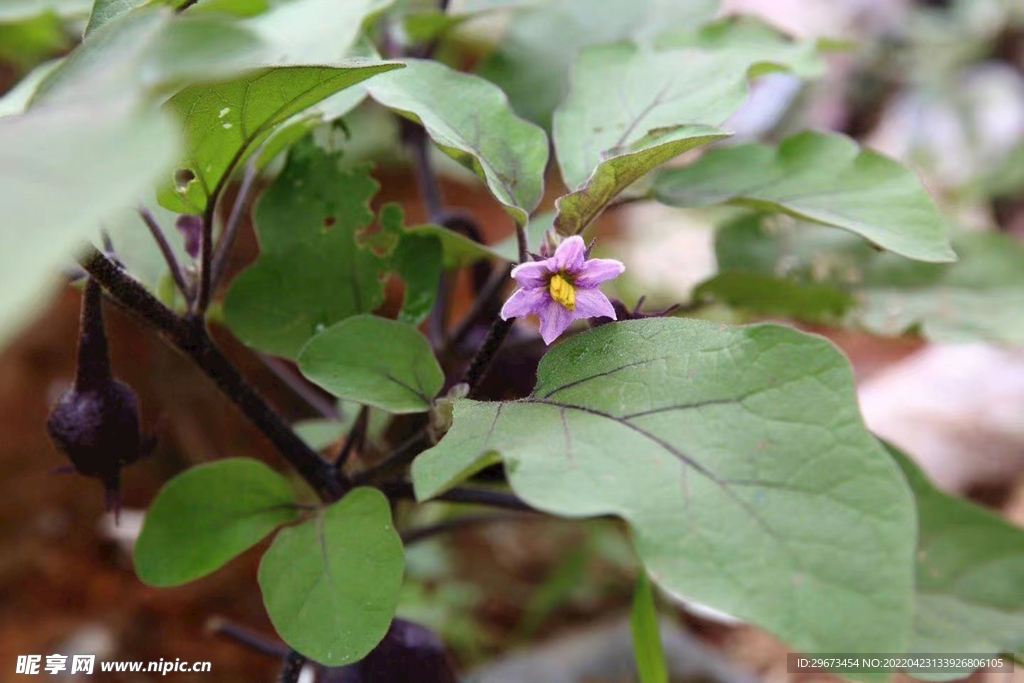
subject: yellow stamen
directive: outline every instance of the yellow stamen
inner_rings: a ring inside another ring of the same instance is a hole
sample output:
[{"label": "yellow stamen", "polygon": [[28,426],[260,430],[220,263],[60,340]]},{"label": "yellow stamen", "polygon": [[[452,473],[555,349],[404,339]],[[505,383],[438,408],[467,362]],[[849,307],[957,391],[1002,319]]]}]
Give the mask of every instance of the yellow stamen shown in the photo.
[{"label": "yellow stamen", "polygon": [[549,284],[549,289],[552,299],[560,304],[570,311],[574,311],[576,304],[576,294],[574,286],[559,272],[551,277]]}]

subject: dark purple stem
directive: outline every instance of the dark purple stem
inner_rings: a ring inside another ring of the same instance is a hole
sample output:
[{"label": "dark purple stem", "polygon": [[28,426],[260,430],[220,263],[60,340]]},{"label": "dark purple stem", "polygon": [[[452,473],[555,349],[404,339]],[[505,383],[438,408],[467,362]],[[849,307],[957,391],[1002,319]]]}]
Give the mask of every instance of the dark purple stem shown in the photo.
[{"label": "dark purple stem", "polygon": [[338,500],[351,488],[345,477],[335,472],[333,465],[323,459],[295,434],[286,423],[255,390],[212,341],[203,325],[177,315],[154,297],[139,283],[103,254],[93,250],[80,263],[94,280],[105,288],[116,302],[157,330],[168,342],[189,358],[213,380],[222,393],[252,421],[317,492],[326,500]]},{"label": "dark purple stem", "polygon": [[80,392],[103,388],[110,384],[112,377],[102,309],[102,290],[100,285],[94,278],[89,278],[85,286],[81,311],[78,361],[74,386],[75,390]]}]

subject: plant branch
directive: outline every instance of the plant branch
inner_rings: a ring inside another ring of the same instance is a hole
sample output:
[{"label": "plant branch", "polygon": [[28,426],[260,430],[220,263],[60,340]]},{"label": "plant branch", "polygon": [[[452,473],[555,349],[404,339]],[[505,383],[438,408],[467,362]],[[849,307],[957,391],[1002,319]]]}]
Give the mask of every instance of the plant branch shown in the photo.
[{"label": "plant branch", "polygon": [[306,657],[291,649],[283,661],[279,677],[279,683],[298,683],[303,668],[307,661]]},{"label": "plant branch", "polygon": [[518,252],[518,258],[520,264],[528,262],[530,259],[528,249],[528,240],[524,224],[520,225],[517,221],[515,228],[516,228],[516,233]]},{"label": "plant branch", "polygon": [[208,198],[208,204],[202,216],[200,250],[199,282],[193,308],[193,313],[196,318],[203,320],[210,302],[212,290],[213,225],[216,218],[216,211],[217,197],[214,195]]},{"label": "plant branch", "polygon": [[361,451],[365,442],[369,416],[368,407],[364,405],[360,409],[356,418],[344,442],[334,463],[334,468],[341,473],[350,458],[352,452],[357,449]]},{"label": "plant branch", "polygon": [[180,292],[189,300],[190,295],[189,289],[177,259],[161,227],[153,215],[144,205],[140,204],[138,210],[140,215],[150,231],[169,269],[171,275]]},{"label": "plant branch", "polygon": [[234,623],[223,617],[215,616],[207,620],[206,629],[215,634],[232,640],[256,652],[280,659],[287,657],[290,651],[288,647],[280,642],[258,633],[250,629]]},{"label": "plant branch", "polygon": [[474,398],[478,391],[480,384],[488,372],[497,352],[511,330],[515,319],[504,320],[498,317],[491,327],[481,347],[471,362],[464,376],[462,381],[469,386],[468,398]]},{"label": "plant branch", "polygon": [[[453,503],[472,504],[524,512],[539,512],[513,494],[500,491],[456,487],[430,500]],[[415,495],[412,484],[407,482],[389,482],[381,485],[380,490],[390,498],[399,499],[415,500]]]},{"label": "plant branch", "polygon": [[442,534],[472,526],[489,523],[502,522],[536,521],[544,518],[537,516],[507,513],[503,514],[474,515],[461,517],[403,531],[400,535],[405,546]]},{"label": "plant branch", "polygon": [[215,289],[222,279],[230,253],[247,206],[251,197],[259,173],[256,162],[261,148],[247,166],[240,187],[224,230],[218,242],[212,261],[211,288]]},{"label": "plant branch", "polygon": [[421,430],[398,446],[389,456],[379,463],[360,472],[352,477],[353,486],[365,485],[382,478],[382,475],[395,471],[411,463],[422,450],[417,448],[427,438],[425,431]]},{"label": "plant branch", "polygon": [[111,372],[108,347],[103,318],[102,303],[102,289],[98,282],[91,278],[85,284],[81,308],[79,348],[74,386],[77,391],[94,390],[107,387],[111,381]]},{"label": "plant branch", "polygon": [[[412,164],[421,200],[426,209],[429,223],[441,223],[444,219],[444,211],[440,188],[431,163],[428,137],[422,126],[404,118],[399,118],[400,134],[403,141],[410,152]],[[451,272],[443,271],[440,276],[435,306],[431,312],[428,327],[428,334],[435,348],[439,347],[445,335],[453,287],[453,278]]]},{"label": "plant branch", "polygon": [[491,304],[493,299],[507,283],[510,277],[511,267],[496,268],[493,272],[475,300],[471,308],[452,332],[446,345],[450,348],[456,348],[460,345],[486,308]]},{"label": "plant branch", "polygon": [[309,405],[323,418],[337,420],[341,417],[333,403],[321,395],[302,378],[289,370],[282,361],[268,354],[258,353],[259,357],[267,368],[283,383],[288,387],[290,391]]},{"label": "plant branch", "polygon": [[413,165],[421,198],[427,210],[430,222],[440,223],[444,216],[443,202],[439,185],[431,163],[428,139],[425,131],[422,126],[403,118],[400,121],[402,137],[411,150]]},{"label": "plant branch", "polygon": [[157,330],[168,342],[193,361],[217,386],[223,394],[249,418],[314,489],[326,500],[339,500],[351,486],[346,478],[335,472],[333,466],[322,458],[299,438],[222,353],[209,336],[204,326],[182,318],[158,301],[138,282],[107,257],[93,249],[80,263],[86,271],[109,292],[113,300]]}]

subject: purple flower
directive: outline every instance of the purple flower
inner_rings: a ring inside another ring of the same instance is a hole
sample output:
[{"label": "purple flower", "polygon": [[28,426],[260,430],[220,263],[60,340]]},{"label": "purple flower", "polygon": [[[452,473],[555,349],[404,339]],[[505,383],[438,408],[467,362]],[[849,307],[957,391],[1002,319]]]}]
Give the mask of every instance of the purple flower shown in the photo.
[{"label": "purple flower", "polygon": [[619,276],[625,269],[620,261],[609,259],[586,259],[586,246],[581,236],[572,236],[562,242],[550,258],[521,264],[511,272],[520,287],[503,306],[501,313],[503,319],[536,315],[540,321],[540,333],[546,344],[552,344],[574,320],[598,317],[617,318],[611,301],[597,288],[601,283]]}]

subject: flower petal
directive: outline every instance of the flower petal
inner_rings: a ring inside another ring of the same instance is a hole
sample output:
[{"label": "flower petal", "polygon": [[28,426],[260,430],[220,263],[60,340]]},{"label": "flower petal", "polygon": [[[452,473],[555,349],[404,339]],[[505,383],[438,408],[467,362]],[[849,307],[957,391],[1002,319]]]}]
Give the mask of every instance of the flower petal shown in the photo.
[{"label": "flower petal", "polygon": [[591,259],[586,261],[576,275],[574,283],[577,288],[594,288],[606,281],[616,278],[624,272],[625,267],[622,262],[612,259]]},{"label": "flower petal", "polygon": [[544,310],[538,314],[540,319],[540,333],[545,343],[550,344],[557,339],[576,318],[574,312],[570,311],[560,304],[549,298]]},{"label": "flower petal", "polygon": [[552,272],[548,264],[549,260],[528,262],[518,265],[511,271],[511,275],[522,288],[542,288],[547,286],[550,276]]},{"label": "flower petal", "polygon": [[598,289],[578,289],[576,291],[576,298],[575,317],[579,319],[599,317],[606,317],[616,321],[616,314],[613,306],[609,299]]},{"label": "flower petal", "polygon": [[525,317],[531,314],[541,316],[546,309],[546,303],[552,301],[546,289],[532,288],[534,289],[519,289],[505,302],[500,314],[502,319],[507,320],[511,318]]},{"label": "flower petal", "polygon": [[564,240],[557,248],[554,255],[547,261],[552,272],[565,271],[573,274],[583,267],[586,249],[583,238],[575,235]]}]

